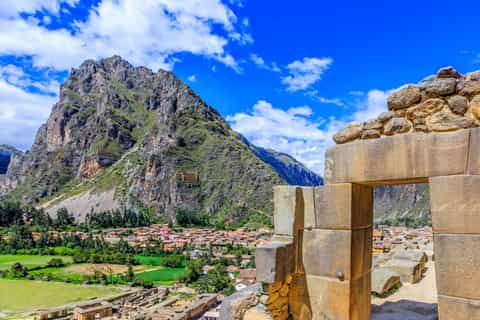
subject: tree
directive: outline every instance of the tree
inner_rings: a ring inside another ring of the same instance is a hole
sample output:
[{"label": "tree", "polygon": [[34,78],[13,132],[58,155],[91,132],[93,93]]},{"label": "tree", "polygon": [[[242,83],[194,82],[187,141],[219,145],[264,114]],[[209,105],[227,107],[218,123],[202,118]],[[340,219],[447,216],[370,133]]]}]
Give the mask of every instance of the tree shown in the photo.
[{"label": "tree", "polygon": [[17,262],[11,266],[10,271],[11,276],[15,278],[21,278],[25,277],[28,273],[27,270],[21,263]]},{"label": "tree", "polygon": [[65,265],[64,261],[60,258],[52,258],[47,264],[48,267],[55,267],[57,268],[65,266]]},{"label": "tree", "polygon": [[73,215],[70,215],[67,209],[63,207],[58,210],[57,213],[56,225],[59,226],[63,226],[74,225],[75,221]]},{"label": "tree", "polygon": [[128,265],[128,269],[127,271],[126,278],[128,282],[132,282],[134,280],[135,276],[132,265]]}]

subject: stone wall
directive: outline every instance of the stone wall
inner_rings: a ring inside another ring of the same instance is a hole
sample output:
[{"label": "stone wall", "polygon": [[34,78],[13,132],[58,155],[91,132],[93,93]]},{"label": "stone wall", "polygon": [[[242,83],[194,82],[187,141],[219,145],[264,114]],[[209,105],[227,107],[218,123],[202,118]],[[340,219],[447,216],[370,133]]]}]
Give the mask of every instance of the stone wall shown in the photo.
[{"label": "stone wall", "polygon": [[381,114],[376,118],[367,120],[362,123],[352,123],[334,135],[334,141],[339,144],[361,139],[372,139],[412,132],[445,132],[476,127],[480,126],[480,71],[469,73],[463,76],[451,67],[447,67],[439,70],[437,74],[426,78],[418,84],[409,84],[392,93],[387,99],[388,111]]}]

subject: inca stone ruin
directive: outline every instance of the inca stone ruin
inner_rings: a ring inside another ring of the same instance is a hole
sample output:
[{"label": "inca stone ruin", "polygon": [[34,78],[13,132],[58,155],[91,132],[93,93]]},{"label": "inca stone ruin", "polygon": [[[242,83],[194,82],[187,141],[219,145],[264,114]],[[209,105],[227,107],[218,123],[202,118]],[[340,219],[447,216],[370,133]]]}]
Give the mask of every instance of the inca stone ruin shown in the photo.
[{"label": "inca stone ruin", "polygon": [[361,124],[351,124],[333,137],[337,144],[325,153],[325,186],[314,188],[279,186],[274,189],[274,214],[275,234],[272,243],[257,249],[257,280],[262,281],[269,298],[266,304],[274,319],[329,320],[365,320],[371,317],[371,295],[373,200],[372,187],[380,185],[391,185],[409,183],[429,183],[434,236],[435,263],[438,298],[438,314],[440,320],[465,320],[480,319],[480,154],[480,118],[480,71],[463,76],[451,68],[443,68],[434,76],[427,78],[418,85],[408,85],[391,94],[388,100],[389,111]]}]

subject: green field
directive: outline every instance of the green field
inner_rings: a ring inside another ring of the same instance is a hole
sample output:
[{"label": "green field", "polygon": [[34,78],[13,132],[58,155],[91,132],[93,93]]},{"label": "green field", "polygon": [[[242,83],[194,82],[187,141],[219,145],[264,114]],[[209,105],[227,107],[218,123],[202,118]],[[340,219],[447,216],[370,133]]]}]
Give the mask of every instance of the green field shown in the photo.
[{"label": "green field", "polygon": [[10,266],[17,262],[21,263],[23,265],[28,268],[32,268],[41,266],[45,266],[52,258],[60,258],[66,263],[72,263],[72,257],[58,256],[51,256],[29,255],[0,255],[0,270],[4,270],[10,268]]},{"label": "green field", "polygon": [[54,282],[44,282],[24,280],[6,280],[0,279],[0,312],[5,314],[31,311],[42,308],[47,308],[59,306],[78,301],[88,300],[92,298],[113,295],[119,293],[119,289],[111,287],[90,286],[76,285]]},{"label": "green field", "polygon": [[148,256],[136,255],[135,257],[139,262],[139,263],[143,265],[160,266],[163,259],[163,257],[159,256]]},{"label": "green field", "polygon": [[179,276],[184,274],[187,270],[184,268],[168,268],[164,267],[156,270],[139,273],[137,273],[135,277],[138,278],[154,282],[154,283],[159,284],[166,285],[173,284]]}]

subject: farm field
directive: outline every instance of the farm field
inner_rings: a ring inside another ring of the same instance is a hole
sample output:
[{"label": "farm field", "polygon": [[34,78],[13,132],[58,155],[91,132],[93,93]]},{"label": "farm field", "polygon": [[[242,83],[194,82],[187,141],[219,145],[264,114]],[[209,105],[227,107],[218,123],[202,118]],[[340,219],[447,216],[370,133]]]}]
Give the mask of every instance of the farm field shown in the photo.
[{"label": "farm field", "polygon": [[2,314],[8,315],[14,313],[27,312],[42,308],[47,308],[59,306],[78,301],[86,300],[97,297],[109,296],[119,293],[120,289],[113,287],[89,286],[77,285],[55,282],[45,282],[25,280],[8,280],[0,279],[0,319]]},{"label": "farm field", "polygon": [[23,265],[28,268],[32,268],[46,265],[52,258],[60,258],[66,263],[72,263],[72,257],[62,256],[51,256],[29,255],[0,255],[0,270],[4,270],[10,268],[10,266],[17,262],[21,263]]},{"label": "farm field", "polygon": [[135,277],[138,278],[154,282],[155,284],[168,285],[173,284],[179,276],[185,274],[186,270],[185,268],[170,268],[164,267],[156,270],[139,273],[136,274]]}]

